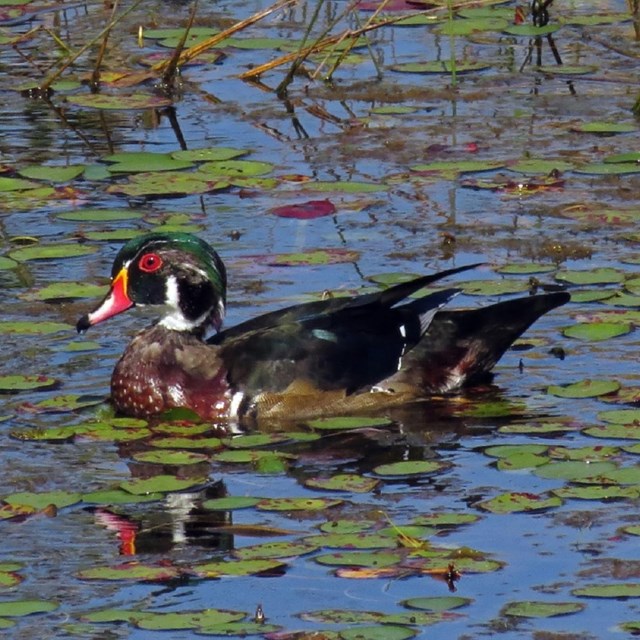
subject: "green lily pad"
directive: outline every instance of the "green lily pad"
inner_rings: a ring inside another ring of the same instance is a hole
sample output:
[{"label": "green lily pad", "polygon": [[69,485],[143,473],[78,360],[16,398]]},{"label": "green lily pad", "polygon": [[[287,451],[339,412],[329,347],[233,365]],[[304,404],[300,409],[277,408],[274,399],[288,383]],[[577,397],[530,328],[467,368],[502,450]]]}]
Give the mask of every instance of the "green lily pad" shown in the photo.
[{"label": "green lily pad", "polygon": [[632,423],[630,424],[611,424],[591,427],[584,429],[582,433],[593,437],[613,439],[625,439],[640,440],[640,424],[636,423]]},{"label": "green lily pad", "polygon": [[187,150],[182,150],[171,153],[172,158],[194,162],[203,161],[224,161],[229,160],[249,154],[250,150],[226,147],[212,147]]},{"label": "green lily pad", "polygon": [[137,562],[128,562],[114,567],[102,566],[94,567],[77,572],[76,577],[83,580],[124,581],[162,581],[173,580],[180,576],[181,572],[179,568],[167,564],[163,566],[150,565]]},{"label": "green lily pad", "polygon": [[501,611],[501,615],[513,616],[531,618],[546,618],[580,612],[585,609],[585,605],[578,602],[552,602],[530,601],[518,601],[516,602],[509,602]]},{"label": "green lily pad", "polygon": [[316,545],[319,547],[347,549],[353,550],[358,549],[396,549],[398,545],[396,538],[390,536],[381,531],[377,533],[360,532],[348,533],[325,533],[321,535],[308,536],[304,538],[305,542]]},{"label": "green lily pad", "polygon": [[154,447],[164,449],[206,449],[217,450],[222,448],[222,442],[220,438],[212,437],[199,438],[175,436],[167,437],[154,437],[148,444]]},{"label": "green lily pad", "polygon": [[624,272],[610,268],[596,268],[596,269],[581,271],[570,270],[557,272],[555,276],[556,280],[568,282],[572,284],[581,285],[606,284],[617,284],[623,282],[625,278]]},{"label": "green lily pad", "polygon": [[142,479],[135,479],[130,481],[126,481],[120,484],[120,488],[135,495],[141,495],[155,493],[163,493],[175,491],[181,491],[205,484],[208,479],[204,478],[182,479],[175,476],[167,475],[158,475],[150,478]]},{"label": "green lily pad", "polygon": [[262,434],[254,434],[242,435],[231,438],[226,438],[222,441],[224,445],[233,449],[248,449],[276,444],[288,441],[289,439],[288,435],[283,433],[266,433]]},{"label": "green lily pad", "polygon": [[34,321],[0,321],[0,334],[35,335],[46,335],[61,332],[69,332],[73,330],[72,326],[64,323],[43,321],[42,322]]},{"label": "green lily pad", "polygon": [[14,269],[19,266],[19,263],[16,261],[4,256],[0,256],[0,270],[5,270]]},{"label": "green lily pad", "polygon": [[452,512],[437,512],[429,514],[418,516],[412,520],[415,525],[425,525],[433,527],[449,527],[470,524],[478,521],[481,517],[475,514]]},{"label": "green lily pad", "polygon": [[572,595],[580,597],[601,598],[635,598],[640,597],[640,583],[630,583],[596,584],[574,589],[571,591]]},{"label": "green lily pad", "polygon": [[20,175],[26,178],[38,180],[44,180],[52,182],[69,182],[83,173],[86,165],[58,166],[33,165],[35,166],[25,167],[19,171]]},{"label": "green lily pad", "polygon": [[105,110],[129,110],[156,109],[172,105],[172,100],[168,98],[152,94],[135,93],[127,95],[121,94],[92,93],[94,94],[79,94],[66,96],[66,101],[71,104],[82,107]]},{"label": "green lily pad", "polygon": [[143,212],[128,208],[110,209],[88,208],[86,209],[81,209],[66,211],[56,214],[56,218],[67,221],[82,222],[112,222],[141,219],[145,215]]},{"label": "green lily pad", "polygon": [[387,191],[389,186],[379,183],[375,183],[352,181],[354,182],[340,181],[331,182],[314,181],[303,183],[300,187],[306,190],[326,192],[349,193],[370,193]]},{"label": "green lily pad", "polygon": [[57,379],[43,375],[19,375],[0,375],[0,394],[7,393],[16,393],[22,391],[28,391],[49,389],[58,386],[59,382]]},{"label": "green lily pad", "polygon": [[607,156],[604,160],[605,163],[636,163],[640,162],[640,152],[630,152],[626,153],[618,154]]},{"label": "green lily pad", "polygon": [[510,35],[526,37],[538,37],[554,33],[560,29],[562,25],[554,25],[536,26],[528,24],[517,24],[515,25],[511,25],[502,30],[503,32]]},{"label": "green lily pad", "polygon": [[21,617],[33,614],[52,612],[59,608],[59,604],[53,601],[37,600],[16,600],[12,601],[4,601],[0,602],[0,617]]},{"label": "green lily pad", "polygon": [[578,382],[562,386],[552,385],[547,388],[547,393],[558,397],[567,398],[587,398],[596,397],[613,393],[619,390],[621,386],[620,383],[614,380],[596,380],[586,379]]},{"label": "green lily pad", "polygon": [[163,493],[151,493],[139,495],[135,495],[121,489],[105,489],[87,493],[82,495],[83,502],[90,504],[106,504],[110,505],[127,504],[133,504],[157,501],[163,500],[165,496]]},{"label": "green lily pad", "polygon": [[493,161],[471,160],[463,160],[459,161],[439,161],[423,164],[411,165],[410,170],[418,173],[441,174],[445,175],[463,173],[479,172],[496,170],[503,167],[503,163]]},{"label": "green lily pad", "polygon": [[194,565],[191,569],[196,576],[204,578],[219,578],[225,576],[245,576],[256,575],[281,570],[286,567],[285,563],[277,559],[252,559],[250,560],[220,560],[202,564]]},{"label": "green lily pad", "polygon": [[22,582],[23,578],[18,574],[13,571],[0,571],[0,589],[10,589],[16,586]]},{"label": "green lily pad", "polygon": [[378,480],[361,476],[354,474],[338,474],[327,478],[319,477],[309,478],[305,480],[304,485],[311,488],[333,491],[345,491],[357,493],[366,493],[372,491],[379,484]]},{"label": "green lily pad", "polygon": [[562,505],[562,500],[556,496],[544,496],[532,493],[512,492],[506,492],[493,498],[476,503],[476,506],[486,511],[497,514],[503,514],[523,512],[534,512],[557,507]]},{"label": "green lily pad", "polygon": [[594,122],[586,122],[572,125],[572,130],[585,133],[612,134],[615,133],[626,133],[635,132],[638,130],[637,125],[632,123],[612,122],[606,122],[596,121]]},{"label": "green lily pad", "polygon": [[267,162],[248,160],[223,160],[206,162],[199,166],[198,171],[208,176],[217,178],[224,177],[232,178],[236,177],[253,176],[263,175],[269,173],[274,169],[274,165]]},{"label": "green lily pad", "polygon": [[[72,493],[60,490],[40,493],[24,492],[14,493],[4,497],[4,502],[11,505],[32,507],[37,510],[42,510],[51,505],[62,508],[78,503],[82,497],[80,493]],[[0,613],[0,616],[5,615]]]},{"label": "green lily pad", "polygon": [[270,499],[264,499],[257,503],[256,508],[266,511],[321,511],[344,503],[339,499],[315,498],[274,498]]},{"label": "green lily pad", "polygon": [[449,468],[447,464],[442,462],[429,460],[417,460],[413,461],[402,461],[375,466],[373,472],[380,476],[386,477],[419,475],[432,474],[443,470]]},{"label": "green lily pad", "polygon": [[122,194],[133,197],[154,196],[182,196],[212,192],[226,189],[231,185],[227,180],[196,172],[164,171],[162,172],[155,172],[135,173],[130,175],[127,182],[110,185],[107,189],[108,193]]},{"label": "green lily pad", "polygon": [[604,162],[600,163],[595,163],[580,165],[574,171],[581,174],[608,175],[620,175],[640,173],[640,164],[636,165],[631,163],[609,163]]},{"label": "green lily pad", "polygon": [[630,324],[621,323],[599,322],[591,322],[589,323],[578,323],[564,329],[562,334],[567,337],[587,341],[602,341],[621,336],[630,332],[632,328]]},{"label": "green lily pad", "polygon": [[633,487],[624,487],[613,485],[589,485],[585,486],[567,486],[552,490],[552,493],[563,499],[595,500],[600,501],[626,499],[637,500],[640,496],[640,489]]},{"label": "green lily pad", "polygon": [[234,549],[233,556],[240,560],[266,559],[273,558],[287,558],[305,555],[313,552],[317,550],[320,546],[311,543],[306,541],[271,541],[256,545]]},{"label": "green lily pad", "polygon": [[88,283],[67,281],[65,282],[54,282],[38,290],[31,290],[20,296],[22,299],[29,300],[56,301],[68,300],[86,298],[99,298],[105,295],[108,290],[108,286],[100,286]]},{"label": "green lily pad", "polygon": [[619,451],[618,447],[596,445],[598,446],[590,446],[574,448],[559,446],[554,446],[550,447],[548,453],[550,458],[568,460],[579,460],[591,462],[606,460],[614,457],[618,455]]},{"label": "green lily pad", "polygon": [[360,255],[359,251],[337,248],[310,250],[298,253],[289,253],[266,255],[251,256],[258,264],[262,264],[270,266],[304,266],[337,264],[355,262],[359,259]]},{"label": "green lily pad", "polygon": [[145,451],[134,453],[132,456],[133,459],[139,462],[168,465],[177,465],[181,466],[186,465],[197,464],[208,461],[208,456],[203,454],[187,451],[173,450],[163,450],[157,451]]},{"label": "green lily pad", "polygon": [[322,532],[329,533],[346,534],[363,532],[368,530],[375,526],[375,521],[371,520],[342,520],[332,520],[324,523],[319,527]]},{"label": "green lily pad", "polygon": [[450,61],[433,60],[424,62],[409,62],[390,65],[388,68],[392,71],[403,73],[428,74],[445,74],[450,75],[454,69],[456,74],[463,74],[486,70],[491,68],[492,64],[487,62],[458,60],[452,65]]},{"label": "green lily pad", "polygon": [[214,510],[229,511],[254,507],[262,498],[245,496],[231,496],[207,500],[203,502],[203,508],[209,510]]},{"label": "green lily pad", "polygon": [[569,461],[553,462],[542,467],[537,468],[533,473],[539,477],[550,479],[559,479],[572,481],[574,482],[584,478],[588,478],[603,475],[616,469],[615,463],[609,462],[591,462],[578,460],[576,461]]},{"label": "green lily pad", "polygon": [[622,425],[640,425],[640,409],[618,409],[616,410],[611,410],[603,411],[598,413],[598,419],[610,423]]},{"label": "green lily pad", "polygon": [[365,428],[386,427],[392,425],[392,421],[386,418],[374,418],[350,416],[341,417],[323,418],[309,421],[305,424],[313,429],[326,430],[344,430],[360,428]]},{"label": "green lily pad", "polygon": [[514,263],[504,265],[495,269],[496,273],[516,275],[529,275],[543,273],[548,273],[556,270],[556,266],[551,264],[529,263]]},{"label": "green lily pad", "polygon": [[496,17],[488,16],[486,17],[476,17],[472,19],[451,20],[440,24],[434,28],[434,32],[442,35],[455,36],[466,36],[478,32],[499,32],[507,28],[509,22],[505,19],[501,17]]},{"label": "green lily pad", "polygon": [[340,632],[340,636],[341,640],[407,640],[416,636],[419,633],[416,629],[388,624],[380,624],[382,625],[356,626],[345,629]]},{"label": "green lily pad", "polygon": [[182,159],[178,159],[167,153],[137,152],[121,152],[102,158],[103,161],[109,163],[108,168],[109,172],[114,173],[135,173],[165,171],[176,171],[191,168],[194,166],[192,162]]},{"label": "green lily pad", "polygon": [[42,186],[40,183],[25,179],[0,176],[0,193],[4,192],[5,193],[14,191],[31,190],[40,188]]},{"label": "green lily pad", "polygon": [[343,551],[316,556],[312,559],[319,564],[333,566],[362,567],[379,568],[392,566],[399,563],[403,558],[402,554],[398,552],[380,551],[375,552],[367,551]]},{"label": "green lily pad", "polygon": [[446,611],[459,608],[473,603],[473,599],[459,596],[435,596],[431,597],[420,597],[412,598],[399,602],[402,606],[413,609],[436,612]]},{"label": "green lily pad", "polygon": [[21,262],[33,260],[60,260],[69,258],[86,256],[96,252],[97,247],[86,244],[67,244],[62,243],[56,244],[42,245],[38,244],[15,249],[9,252],[9,257],[17,261]]},{"label": "green lily pad", "polygon": [[510,279],[503,279],[501,280],[478,280],[456,283],[456,286],[461,287],[467,295],[494,296],[508,295],[518,293],[529,292],[529,284],[526,280]]}]

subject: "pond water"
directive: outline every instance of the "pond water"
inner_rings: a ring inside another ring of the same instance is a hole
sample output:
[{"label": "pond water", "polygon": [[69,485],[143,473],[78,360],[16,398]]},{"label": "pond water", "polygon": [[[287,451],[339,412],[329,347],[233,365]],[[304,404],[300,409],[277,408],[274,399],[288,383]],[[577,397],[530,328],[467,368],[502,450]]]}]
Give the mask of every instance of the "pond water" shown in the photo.
[{"label": "pond water", "polygon": [[[310,24],[310,40],[368,24],[374,7],[335,2],[291,4],[238,33],[182,69],[177,94],[169,100],[139,75],[170,54],[189,16],[190,4],[164,2],[120,5],[114,13],[132,10],[113,28],[101,69],[103,91],[91,94],[86,85],[97,56],[97,43],[60,74],[49,100],[28,98],[20,89],[40,84],[107,25],[112,9],[99,2],[1,4],[0,239],[2,386],[0,616],[7,638],[178,638],[239,633],[269,638],[619,638],[640,628],[640,517],[638,341],[635,333],[640,299],[638,123],[631,110],[639,94],[637,29],[623,0],[573,1],[551,6],[550,28],[536,37],[526,23],[514,29],[515,4],[477,3],[456,17],[433,11],[428,24],[385,26],[370,31],[327,80],[323,53],[305,61],[282,100],[275,92],[290,62],[247,82],[238,76],[299,47]],[[115,421],[105,401],[112,367],[132,335],[150,321],[140,312],[125,314],[78,337],[74,322],[102,295],[116,251],[128,236],[158,227],[189,230],[215,244],[230,275],[227,326],[270,310],[323,295],[368,290],[399,278],[482,261],[485,266],[452,280],[465,288],[455,305],[481,306],[537,288],[569,288],[573,301],[540,319],[498,364],[493,385],[379,416],[388,422],[351,429],[304,424],[271,425],[259,434],[216,442],[206,426]],[[266,3],[199,3],[194,23],[202,40],[267,7]],[[457,72],[424,73],[423,62],[450,63],[455,56]],[[390,2],[384,18],[421,8]],[[280,208],[313,202],[304,213]],[[215,617],[210,608],[240,612]]]}]

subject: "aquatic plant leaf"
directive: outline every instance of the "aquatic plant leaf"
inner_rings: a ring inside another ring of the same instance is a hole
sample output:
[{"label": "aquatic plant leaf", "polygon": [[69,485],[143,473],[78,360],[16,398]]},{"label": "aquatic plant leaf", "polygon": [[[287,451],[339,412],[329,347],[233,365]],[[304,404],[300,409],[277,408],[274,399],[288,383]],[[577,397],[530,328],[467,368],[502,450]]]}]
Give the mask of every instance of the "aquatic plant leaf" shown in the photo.
[{"label": "aquatic plant leaf", "polygon": [[310,543],[305,540],[299,541],[271,541],[256,545],[239,548],[233,551],[233,556],[240,560],[266,559],[275,558],[290,558],[305,555],[313,552],[319,549],[320,545]]},{"label": "aquatic plant leaf", "polygon": [[566,65],[565,64],[556,66],[546,65],[536,66],[534,70],[535,72],[547,75],[560,76],[573,76],[590,74],[598,71],[598,67],[595,65],[587,65],[589,64],[581,65]]},{"label": "aquatic plant leaf", "polygon": [[335,214],[337,210],[334,204],[329,199],[323,200],[313,200],[302,203],[278,206],[269,210],[270,213],[279,217],[298,219],[314,219]]},{"label": "aquatic plant leaf", "polygon": [[22,262],[32,260],[58,260],[89,255],[97,251],[97,247],[86,244],[67,244],[61,243],[57,244],[42,245],[38,244],[15,249],[9,252],[9,257],[17,261]]},{"label": "aquatic plant leaf", "polygon": [[136,93],[127,95],[121,94],[91,93],[93,94],[79,94],[66,96],[66,101],[71,104],[82,107],[105,110],[130,110],[153,109],[169,106],[172,104],[172,100],[162,96],[152,94]]},{"label": "aquatic plant leaf", "polygon": [[595,462],[579,461],[566,461],[554,462],[534,470],[534,474],[539,477],[550,479],[561,479],[575,482],[581,479],[604,475],[616,469],[615,463],[609,462]]},{"label": "aquatic plant leaf", "polygon": [[306,251],[298,253],[289,253],[248,256],[256,261],[256,263],[271,266],[304,266],[338,264],[352,262],[356,262],[360,256],[359,251],[337,248],[331,248],[327,249],[310,249]]},{"label": "aquatic plant leaf", "polygon": [[616,154],[609,156],[607,156],[604,160],[605,163],[626,163],[624,162],[636,163],[640,162],[640,152],[627,152],[629,153]]},{"label": "aquatic plant leaf", "polygon": [[23,518],[37,513],[37,511],[34,507],[27,505],[2,504],[0,507],[0,521],[5,520],[10,520],[16,518]]},{"label": "aquatic plant leaf", "polygon": [[225,161],[240,157],[249,154],[251,150],[227,147],[212,147],[206,148],[184,150],[176,151],[170,154],[174,158],[193,162],[216,161]]},{"label": "aquatic plant leaf", "polygon": [[337,416],[339,417],[323,418],[308,421],[306,425],[314,429],[325,430],[344,430],[364,428],[372,428],[389,426],[394,423],[387,418],[377,417]]},{"label": "aquatic plant leaf", "polygon": [[5,617],[21,617],[39,613],[53,612],[60,607],[58,602],[46,600],[14,600],[10,601],[0,601],[0,616]]},{"label": "aquatic plant leaf", "polygon": [[320,535],[309,536],[304,538],[305,542],[315,544],[319,547],[354,550],[359,549],[365,550],[370,549],[397,549],[399,545],[396,538],[386,534],[383,530],[376,533],[361,532],[349,533],[327,533]]},{"label": "aquatic plant leaf", "polygon": [[631,13],[620,13],[608,12],[606,13],[594,13],[567,15],[559,17],[560,21],[566,24],[588,26],[611,24],[623,22],[627,22],[632,19]]},{"label": "aquatic plant leaf", "polygon": [[165,630],[196,629],[204,625],[220,625],[241,620],[248,615],[243,612],[222,610],[220,609],[208,609],[203,611],[171,612],[142,612],[134,618],[134,625],[138,628],[148,630]]},{"label": "aquatic plant leaf", "polygon": [[536,37],[554,33],[560,29],[562,25],[552,24],[541,26],[536,26],[528,24],[518,24],[514,25],[511,25],[503,29],[503,33],[516,36],[531,37]]},{"label": "aquatic plant leaf", "polygon": [[612,439],[625,439],[640,440],[640,423],[631,423],[629,424],[612,424],[590,427],[581,431],[585,434],[594,437]]},{"label": "aquatic plant leaf", "polygon": [[45,375],[22,375],[17,374],[13,375],[0,375],[0,394],[7,393],[15,393],[28,390],[40,390],[53,388],[59,384],[59,380]]},{"label": "aquatic plant leaf", "polygon": [[621,531],[622,531],[627,534],[636,536],[640,536],[640,525],[630,525],[622,528]]},{"label": "aquatic plant leaf", "polygon": [[163,493],[177,491],[181,491],[206,484],[207,478],[200,478],[182,479],[175,476],[167,475],[158,475],[150,478],[141,478],[123,482],[119,485],[123,490],[136,495],[142,495],[154,493]]},{"label": "aquatic plant leaf", "polygon": [[529,291],[530,285],[525,279],[502,279],[500,280],[478,280],[456,283],[456,286],[462,288],[467,295],[494,296],[507,295],[517,293],[521,293]]},{"label": "aquatic plant leaf", "polygon": [[131,457],[138,462],[167,465],[188,465],[197,464],[208,461],[208,456],[204,454],[187,451],[171,450],[164,449],[157,451],[145,451],[134,453]]},{"label": "aquatic plant leaf", "polygon": [[637,125],[631,123],[613,122],[593,121],[591,122],[585,122],[572,125],[572,130],[585,133],[595,133],[604,134],[625,133],[634,132],[638,130]]},{"label": "aquatic plant leaf", "polygon": [[110,185],[107,189],[108,193],[122,194],[133,197],[154,196],[179,196],[205,193],[227,189],[231,184],[226,180],[196,172],[166,171],[162,172],[135,173],[130,175],[127,182]]},{"label": "aquatic plant leaf", "polygon": [[199,635],[228,636],[247,637],[245,636],[257,637],[261,636],[266,638],[278,633],[282,628],[281,626],[269,623],[246,620],[248,621],[232,622],[224,624],[208,624],[199,626],[195,632]]},{"label": "aquatic plant leaf", "polygon": [[589,323],[578,323],[564,329],[562,334],[567,337],[587,341],[602,341],[621,336],[630,332],[632,328],[630,324],[621,323],[599,322],[591,322]]},{"label": "aquatic plant leaf", "polygon": [[457,60],[453,68],[449,60],[434,60],[423,62],[408,62],[389,65],[388,68],[392,71],[403,73],[428,74],[445,74],[450,75],[454,67],[456,74],[461,74],[487,70],[493,65],[487,62],[473,61]]},{"label": "aquatic plant leaf", "polygon": [[601,598],[635,598],[640,597],[640,583],[630,583],[597,584],[589,585],[571,590],[572,595],[580,597]]},{"label": "aquatic plant leaf", "polygon": [[357,181],[346,182],[346,181],[325,182],[321,181],[309,181],[300,186],[305,190],[325,192],[346,193],[369,193],[386,191],[390,188],[386,185],[381,183],[373,183]]},{"label": "aquatic plant leaf", "polygon": [[197,576],[203,578],[217,578],[225,576],[246,576],[272,572],[281,572],[288,566],[280,560],[276,559],[252,559],[250,560],[221,560],[195,565],[191,567],[191,571]]},{"label": "aquatic plant leaf", "polygon": [[152,493],[137,495],[136,495],[118,488],[114,489],[107,489],[90,492],[82,495],[82,501],[89,504],[105,504],[109,505],[128,504],[133,504],[157,501],[163,500],[165,496],[163,493]]},{"label": "aquatic plant leaf", "polygon": [[587,398],[596,397],[613,393],[619,390],[621,386],[616,380],[598,380],[586,379],[571,384],[559,386],[560,385],[552,385],[547,388],[547,393],[558,397],[567,398]]},{"label": "aquatic plant leaf", "polygon": [[494,161],[472,160],[462,160],[458,161],[437,161],[429,163],[419,164],[411,166],[410,170],[417,173],[440,174],[447,175],[451,174],[479,172],[495,170],[504,167],[503,163]]},{"label": "aquatic plant leaf", "polygon": [[[0,589],[10,589],[16,586],[22,582],[24,578],[18,574],[12,571],[0,571]],[[0,513],[0,519],[2,516]]]},{"label": "aquatic plant leaf", "polygon": [[473,603],[473,599],[459,596],[435,596],[433,597],[417,597],[401,601],[399,604],[410,609],[416,609],[425,611],[438,612],[446,611],[466,606]]},{"label": "aquatic plant leaf", "polygon": [[147,445],[163,449],[206,449],[217,450],[222,448],[222,442],[220,438],[214,437],[196,438],[190,437],[171,436],[167,437],[154,437]]},{"label": "aquatic plant leaf", "polygon": [[640,489],[636,487],[623,487],[615,485],[597,485],[577,486],[567,486],[552,490],[552,493],[563,499],[595,500],[599,501],[629,499],[634,500],[640,498]]},{"label": "aquatic plant leaf", "polygon": [[231,178],[238,177],[263,175],[271,172],[274,168],[273,164],[266,162],[250,160],[225,160],[206,162],[202,164],[198,167],[198,171],[204,174],[208,177],[214,177],[218,178],[223,177]]},{"label": "aquatic plant leaf", "polygon": [[67,221],[84,222],[114,222],[128,220],[137,220],[142,218],[146,213],[127,208],[107,208],[103,209],[97,208],[88,208],[82,209],[66,211],[56,214],[56,218]]},{"label": "aquatic plant leaf", "polygon": [[276,444],[290,440],[287,433],[258,433],[256,434],[249,434],[237,436],[230,438],[226,438],[222,441],[225,446],[235,449],[248,449]]},{"label": "aquatic plant leaf", "polygon": [[4,192],[5,193],[14,191],[18,191],[38,189],[42,187],[41,183],[25,179],[2,176],[0,178],[0,193]]},{"label": "aquatic plant leaf", "polygon": [[166,153],[140,152],[122,152],[107,156],[102,158],[102,161],[109,163],[107,168],[110,173],[135,173],[165,171],[176,171],[191,168],[195,165],[189,161],[182,159],[177,159],[170,154]]},{"label": "aquatic plant leaf", "polygon": [[[19,492],[8,495],[3,498],[4,502],[16,506],[28,506],[40,511],[51,505],[62,508],[76,504],[82,499],[81,494],[59,490],[39,493],[27,492]],[[0,613],[0,616],[5,614]]]},{"label": "aquatic plant leaf", "polygon": [[640,409],[618,409],[614,410],[609,410],[600,412],[597,414],[597,418],[606,422],[621,425],[640,425]]},{"label": "aquatic plant leaf", "polygon": [[601,163],[595,163],[580,165],[574,171],[581,174],[608,175],[619,175],[640,173],[640,164],[626,163],[609,163],[603,162]]},{"label": "aquatic plant leaf", "polygon": [[539,455],[545,453],[548,449],[548,445],[526,444],[520,445],[501,445],[491,446],[484,449],[484,453],[489,456],[499,458],[509,458],[513,456],[526,454],[535,455]]},{"label": "aquatic plant leaf", "polygon": [[338,566],[381,568],[393,566],[401,562],[403,558],[402,554],[398,552],[380,551],[376,552],[366,551],[347,551],[343,551],[315,556],[313,560],[318,563],[323,565]]},{"label": "aquatic plant leaf", "polygon": [[496,273],[516,275],[527,275],[552,272],[556,270],[556,266],[551,264],[529,263],[513,263],[511,264],[506,264],[495,269]]},{"label": "aquatic plant leaf", "polygon": [[256,508],[266,511],[321,511],[342,504],[343,500],[339,499],[317,498],[266,498],[257,503]]},{"label": "aquatic plant leaf", "polygon": [[400,461],[376,466],[372,471],[376,474],[383,477],[406,476],[432,474],[447,469],[450,465],[443,462],[428,460],[417,460],[413,461]]},{"label": "aquatic plant leaf", "polygon": [[15,621],[9,619],[1,618],[0,619],[0,629],[6,629],[14,627],[16,625]]},{"label": "aquatic plant leaf", "polygon": [[20,298],[26,300],[59,301],[86,298],[98,298],[104,296],[108,290],[108,286],[100,286],[88,283],[68,281],[64,282],[53,282],[42,288],[37,290],[30,290],[20,295]]},{"label": "aquatic plant leaf", "polygon": [[20,169],[19,174],[25,178],[39,180],[44,180],[52,182],[69,182],[82,174],[86,167],[85,165],[59,166],[37,165]]},{"label": "aquatic plant leaf", "polygon": [[556,280],[567,282],[578,285],[609,284],[617,284],[623,282],[625,278],[625,273],[617,269],[607,268],[596,268],[596,269],[581,271],[570,270],[564,271],[558,271],[555,276]]},{"label": "aquatic plant leaf", "polygon": [[450,527],[471,524],[481,519],[481,517],[475,514],[451,512],[435,512],[430,514],[422,515],[416,517],[412,520],[413,524],[420,525],[424,525],[432,527]]},{"label": "aquatic plant leaf", "polygon": [[373,478],[369,478],[355,474],[339,474],[329,477],[316,477],[308,478],[304,481],[304,485],[311,488],[333,491],[346,491],[356,493],[366,493],[372,491],[379,484],[379,480]]},{"label": "aquatic plant leaf", "polygon": [[555,496],[546,496],[532,493],[514,492],[507,492],[496,496],[493,498],[476,503],[475,506],[495,514],[503,514],[523,512],[533,512],[558,507],[563,503],[559,497]]},{"label": "aquatic plant leaf", "polygon": [[255,506],[263,498],[244,496],[229,496],[221,498],[210,499],[203,502],[203,508],[209,510],[214,510],[229,511],[248,508]]},{"label": "aquatic plant leaf", "polygon": [[531,601],[517,601],[515,602],[510,602],[500,611],[501,615],[513,616],[531,618],[546,618],[580,612],[585,609],[586,605],[578,602],[553,602]]},{"label": "aquatic plant leaf", "polygon": [[440,24],[435,27],[433,31],[442,35],[457,36],[467,36],[477,32],[499,32],[507,28],[509,23],[506,19],[499,17],[488,16],[484,17],[476,17],[473,19],[451,20]]},{"label": "aquatic plant leaf", "polygon": [[376,522],[372,520],[353,520],[340,519],[336,520],[332,520],[324,523],[318,528],[322,531],[326,533],[346,534],[363,532],[374,527]]},{"label": "aquatic plant leaf", "polygon": [[606,460],[614,457],[620,453],[618,447],[596,445],[576,448],[560,446],[550,446],[548,452],[550,458],[568,460],[580,460],[589,462]]},{"label": "aquatic plant leaf", "polygon": [[19,266],[18,262],[9,258],[5,256],[0,256],[0,270],[6,270],[13,269]]},{"label": "aquatic plant leaf", "polygon": [[180,576],[181,570],[177,567],[167,564],[160,566],[135,562],[128,562],[113,567],[103,566],[94,567],[78,571],[75,576],[81,580],[125,581],[165,581],[174,579]]}]

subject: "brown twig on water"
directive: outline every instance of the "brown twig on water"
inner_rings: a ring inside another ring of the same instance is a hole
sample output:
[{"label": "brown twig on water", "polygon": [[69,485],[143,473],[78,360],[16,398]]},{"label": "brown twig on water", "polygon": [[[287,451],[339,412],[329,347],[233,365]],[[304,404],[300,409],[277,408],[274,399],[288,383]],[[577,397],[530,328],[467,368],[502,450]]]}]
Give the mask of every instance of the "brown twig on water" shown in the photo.
[{"label": "brown twig on water", "polygon": [[174,84],[176,76],[178,72],[181,56],[184,50],[185,44],[195,18],[197,12],[198,0],[195,0],[191,9],[188,22],[180,40],[175,48],[173,53],[164,71],[162,79],[162,87],[166,92],[170,92]]},{"label": "brown twig on water", "polygon": [[[99,88],[100,78],[100,69],[105,55],[110,34],[113,26],[111,22],[110,23],[104,33],[100,47],[91,77],[89,86],[93,92],[97,92]],[[111,21],[113,20],[118,8],[119,0],[114,0],[111,13]]]}]

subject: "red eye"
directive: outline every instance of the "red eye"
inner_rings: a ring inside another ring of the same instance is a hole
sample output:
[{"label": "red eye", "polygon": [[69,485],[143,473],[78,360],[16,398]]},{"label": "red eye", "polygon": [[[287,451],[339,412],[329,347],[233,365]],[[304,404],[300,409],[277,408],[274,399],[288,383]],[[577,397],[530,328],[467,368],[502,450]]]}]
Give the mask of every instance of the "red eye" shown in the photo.
[{"label": "red eye", "polygon": [[163,262],[159,255],[152,253],[148,253],[141,257],[138,263],[139,269],[147,273],[153,273],[160,269],[163,263]]}]

